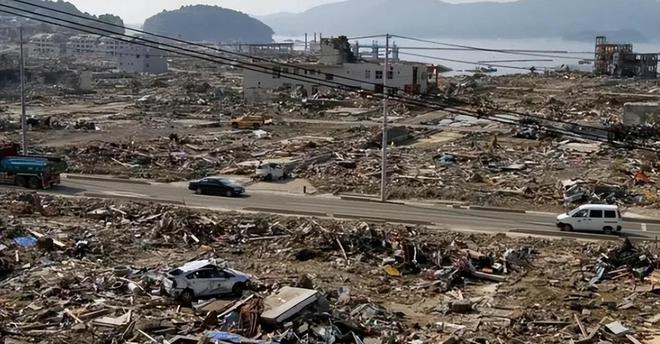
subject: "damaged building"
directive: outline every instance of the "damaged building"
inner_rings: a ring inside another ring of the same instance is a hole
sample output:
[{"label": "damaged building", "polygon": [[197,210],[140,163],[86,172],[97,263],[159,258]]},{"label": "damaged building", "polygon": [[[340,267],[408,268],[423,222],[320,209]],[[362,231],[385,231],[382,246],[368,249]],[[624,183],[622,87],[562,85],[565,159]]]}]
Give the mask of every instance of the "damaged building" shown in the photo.
[{"label": "damaged building", "polygon": [[102,37],[98,35],[84,34],[69,37],[59,34],[38,34],[30,37],[27,47],[30,56],[43,59],[70,59],[97,60],[114,67],[121,72],[152,74],[161,74],[168,71],[167,55],[162,51],[154,48],[146,47],[110,37]]},{"label": "damaged building", "polygon": [[[243,83],[246,100],[253,102],[269,98],[269,92],[276,90],[299,91],[304,95],[312,95],[326,92],[333,88],[325,86],[329,83],[340,83],[352,87],[378,92],[382,92],[384,87],[384,68],[383,61],[375,59],[357,59],[350,50],[350,46],[343,50],[335,45],[333,39],[323,39],[318,63],[304,63],[290,64],[288,68],[275,63],[261,64],[261,68],[271,72],[266,74],[262,71],[245,70]],[[427,64],[394,60],[390,65],[387,77],[387,85],[391,93],[425,94],[428,89],[428,73]],[[297,80],[315,78],[318,82]]]},{"label": "damaged building", "polygon": [[633,45],[628,43],[624,44],[608,42],[606,37],[600,36],[596,38],[594,72],[598,75],[608,75],[620,78],[626,77],[657,78],[658,64],[658,53],[635,53],[633,49]]}]

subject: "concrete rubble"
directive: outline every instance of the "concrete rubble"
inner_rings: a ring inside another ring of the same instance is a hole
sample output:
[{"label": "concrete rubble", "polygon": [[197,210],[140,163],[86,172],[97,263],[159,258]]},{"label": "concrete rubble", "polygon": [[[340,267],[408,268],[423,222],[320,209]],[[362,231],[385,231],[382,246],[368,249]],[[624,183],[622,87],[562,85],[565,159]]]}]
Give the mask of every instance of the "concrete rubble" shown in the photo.
[{"label": "concrete rubble", "polygon": [[[284,163],[291,177],[308,180],[319,193],[341,193],[378,194],[380,186],[381,103],[377,97],[355,92],[335,91],[309,96],[275,90],[271,101],[246,104],[242,98],[241,72],[232,68],[178,57],[171,62],[171,72],[155,76],[118,73],[99,66],[88,67],[92,74],[92,91],[52,93],[51,84],[61,85],[68,79],[69,71],[30,82],[28,101],[32,105],[30,143],[36,153],[63,155],[67,158],[71,173],[94,174],[149,179],[161,182],[181,182],[213,175],[252,175],[258,161]],[[634,125],[624,125],[634,103],[652,103],[658,96],[653,80],[616,80],[575,72],[549,72],[542,74],[495,76],[483,75],[448,77],[440,81],[437,92],[472,104],[464,108],[497,118],[473,117],[456,110],[435,110],[390,102],[389,199],[438,199],[477,205],[560,212],[589,200],[656,209],[660,204],[657,161],[651,152],[629,149],[632,144],[656,145],[660,140],[658,124],[649,119]],[[19,142],[18,104],[9,95],[0,105],[0,140]],[[272,125],[246,129],[232,129],[232,121],[247,115],[272,118]],[[557,185],[565,180],[584,180],[584,197],[566,193]],[[571,134],[600,136],[603,142],[595,143]],[[616,188],[618,192],[598,193],[599,186]],[[68,70],[80,66],[64,64],[58,68]],[[41,73],[45,68],[33,66]]]},{"label": "concrete rubble", "polygon": [[[188,343],[207,342],[236,343],[361,343],[372,342],[405,343],[594,342],[629,343],[628,335],[639,341],[659,336],[657,316],[660,291],[658,247],[654,243],[608,242],[584,242],[442,232],[422,227],[249,214],[223,213],[152,204],[92,199],[58,198],[33,194],[5,193],[0,200],[0,334],[11,343],[34,342],[137,342]],[[163,273],[184,262],[215,257],[257,277],[253,287],[240,297],[199,300],[184,305],[160,292]]]}]

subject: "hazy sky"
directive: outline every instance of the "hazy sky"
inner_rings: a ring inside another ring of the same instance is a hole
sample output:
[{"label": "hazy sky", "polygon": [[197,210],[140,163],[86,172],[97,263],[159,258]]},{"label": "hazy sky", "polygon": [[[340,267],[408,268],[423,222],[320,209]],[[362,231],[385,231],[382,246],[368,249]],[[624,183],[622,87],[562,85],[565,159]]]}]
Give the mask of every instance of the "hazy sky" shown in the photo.
[{"label": "hazy sky", "polygon": [[[121,16],[127,24],[140,24],[147,18],[165,9],[169,10],[178,8],[183,5],[200,4],[205,4],[216,5],[237,10],[254,15],[261,15],[279,12],[299,12],[318,5],[326,3],[337,2],[341,0],[133,0],[129,1],[97,0],[67,0],[76,5],[80,10],[94,14],[112,13]],[[446,0],[446,2],[458,3],[465,2],[474,2],[480,0]],[[497,1],[508,1],[506,0],[494,0]]]}]

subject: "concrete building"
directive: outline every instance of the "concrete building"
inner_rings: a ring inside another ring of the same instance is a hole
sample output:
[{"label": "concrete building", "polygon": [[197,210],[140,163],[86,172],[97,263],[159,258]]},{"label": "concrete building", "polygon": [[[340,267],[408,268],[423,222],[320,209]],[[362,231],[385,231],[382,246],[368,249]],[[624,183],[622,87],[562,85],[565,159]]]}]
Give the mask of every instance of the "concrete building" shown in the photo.
[{"label": "concrete building", "polygon": [[116,52],[118,64],[117,65],[118,69],[123,72],[134,73],[157,74],[167,73],[168,69],[168,65],[166,56],[164,51],[135,44],[127,44],[126,46]]},{"label": "concrete building", "polygon": [[[334,88],[322,84],[329,82],[347,85],[347,89],[356,88],[379,92],[383,92],[384,77],[387,78],[388,91],[393,94],[399,93],[420,94],[426,93],[428,89],[428,72],[427,65],[422,63],[398,61],[390,64],[390,69],[385,76],[384,66],[381,60],[355,60],[354,56],[349,57],[350,47],[348,52],[339,50],[328,40],[324,40],[321,46],[319,63],[311,64],[291,64],[287,67],[272,63],[260,65],[264,72],[260,71],[244,70],[244,77],[243,84],[245,97],[248,101],[253,102],[269,99],[268,94],[275,90],[297,90],[309,96],[319,93],[324,93]],[[312,78],[319,80],[303,81],[292,79],[297,78],[303,79]]]},{"label": "concrete building", "polygon": [[609,75],[621,78],[626,77],[657,78],[658,66],[658,53],[645,54],[635,53],[632,44],[627,44],[609,43],[606,37],[600,36],[596,38],[594,73],[598,75]]},{"label": "concrete building", "polygon": [[120,40],[109,37],[101,37],[98,43],[98,47],[97,47],[99,54],[107,58],[111,59],[115,59],[119,57],[119,52],[126,50],[130,44],[124,40]]},{"label": "concrete building", "polygon": [[222,49],[253,56],[268,57],[286,57],[294,54],[294,43],[275,43],[253,44],[231,43],[233,44],[219,44],[219,48]]},{"label": "concrete building", "polygon": [[94,56],[98,56],[99,54],[98,46],[101,38],[102,37],[98,35],[86,34],[79,34],[81,35],[71,36],[66,44],[66,50],[68,55],[73,57]]},{"label": "concrete building", "polygon": [[27,51],[30,56],[41,58],[49,58],[58,59],[64,57],[66,53],[66,38],[62,35],[51,33],[44,33],[40,34],[37,34],[31,37],[26,45]]}]

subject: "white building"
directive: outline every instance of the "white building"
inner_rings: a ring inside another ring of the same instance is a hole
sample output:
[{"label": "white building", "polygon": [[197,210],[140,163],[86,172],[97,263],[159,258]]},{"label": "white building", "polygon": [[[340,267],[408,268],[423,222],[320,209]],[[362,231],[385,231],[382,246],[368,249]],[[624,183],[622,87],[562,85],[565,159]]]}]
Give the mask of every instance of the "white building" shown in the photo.
[{"label": "white building", "polygon": [[85,34],[79,34],[81,35],[71,36],[66,44],[67,55],[74,57],[95,56],[99,55],[98,45],[101,37],[99,35]]},{"label": "white building", "polygon": [[123,72],[134,73],[159,74],[166,73],[168,70],[168,66],[167,57],[164,51],[157,49],[129,43],[122,49],[117,51],[118,69]]},{"label": "white building", "polygon": [[127,49],[130,44],[124,40],[120,40],[109,37],[102,37],[99,41],[98,47],[99,53],[103,55],[108,58],[113,59],[119,57],[119,52],[127,50]]},{"label": "white building", "polygon": [[[347,62],[345,57],[326,40],[321,49],[321,56],[318,64],[297,64],[286,67],[276,64],[261,64],[259,70],[270,71],[266,73],[260,71],[244,70],[243,88],[246,99],[251,102],[265,100],[269,98],[268,94],[275,90],[287,89],[291,90],[302,89],[310,96],[317,93],[323,93],[334,88],[328,84],[338,83],[349,86],[344,88],[348,89],[355,88],[378,92],[382,92],[384,83],[384,66],[382,62],[377,60],[352,62]],[[408,93],[413,94],[426,93],[428,89],[428,78],[427,65],[422,63],[398,61],[390,64],[387,79],[388,92],[393,93]],[[319,81],[311,80],[307,81],[308,78],[313,78]]]},{"label": "white building", "polygon": [[27,50],[29,55],[39,58],[54,58],[56,59],[61,58],[65,55],[66,49],[66,41],[65,37],[57,34],[49,33],[40,33],[42,34],[37,34],[31,37],[27,45]]}]

